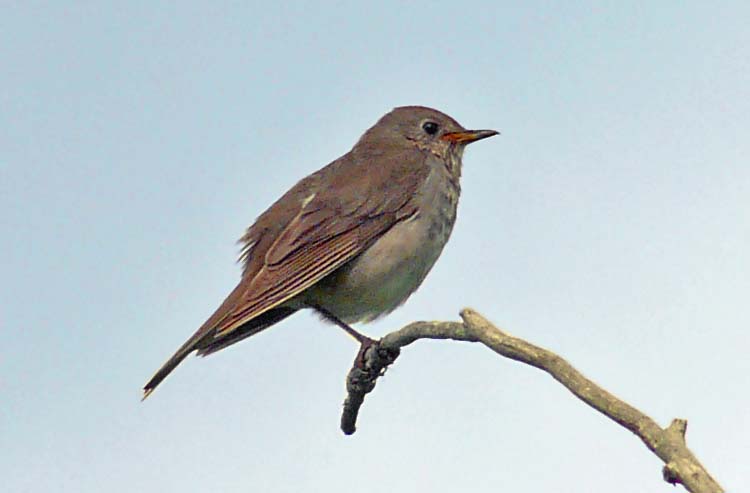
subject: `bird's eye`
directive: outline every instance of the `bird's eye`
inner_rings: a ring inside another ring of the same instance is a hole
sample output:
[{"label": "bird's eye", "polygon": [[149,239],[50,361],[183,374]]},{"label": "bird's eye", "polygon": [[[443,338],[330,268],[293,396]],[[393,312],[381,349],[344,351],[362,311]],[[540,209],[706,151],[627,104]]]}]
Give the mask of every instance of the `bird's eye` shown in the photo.
[{"label": "bird's eye", "polygon": [[422,128],[427,134],[431,135],[435,135],[439,129],[439,125],[437,123],[430,121],[426,121],[428,122],[423,123]]}]

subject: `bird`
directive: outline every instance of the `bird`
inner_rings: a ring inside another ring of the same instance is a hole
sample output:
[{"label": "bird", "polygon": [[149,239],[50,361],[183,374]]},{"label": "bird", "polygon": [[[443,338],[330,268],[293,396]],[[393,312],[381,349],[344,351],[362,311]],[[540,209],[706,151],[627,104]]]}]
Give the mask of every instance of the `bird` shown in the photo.
[{"label": "bird", "polygon": [[373,341],[352,328],[349,324],[371,321],[395,310],[419,287],[441,253],[452,232],[456,217],[464,150],[467,144],[499,134],[494,130],[467,130],[454,119],[438,110],[422,106],[402,106],[388,112],[363,134],[350,151],[297,183],[261,214],[240,239],[242,272],[240,281],[216,310],[180,348],[173,354],[143,387],[143,400],[193,351],[202,356],[210,355],[276,324],[302,309],[312,309],[324,319],[341,327],[363,344]]}]

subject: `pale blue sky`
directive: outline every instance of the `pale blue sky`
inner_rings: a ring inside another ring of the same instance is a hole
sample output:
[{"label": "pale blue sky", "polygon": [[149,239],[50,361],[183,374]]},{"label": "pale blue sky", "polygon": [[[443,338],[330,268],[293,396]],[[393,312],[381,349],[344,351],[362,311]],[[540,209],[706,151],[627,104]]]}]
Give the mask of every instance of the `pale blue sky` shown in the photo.
[{"label": "pale blue sky", "polygon": [[347,151],[363,131],[394,106],[419,103],[443,110],[468,127],[499,129],[503,135],[477,144],[466,153],[459,219],[450,243],[420,291],[390,317],[360,329],[377,336],[417,319],[455,319],[462,306],[472,306],[509,331],[560,353],[593,379],[666,425],[675,416],[689,419],[688,443],[726,488],[737,491],[747,480],[750,434],[749,358],[750,228],[750,5],[746,2],[469,2],[432,1],[355,6],[350,3],[30,3],[2,7],[0,35],[0,239],[2,251],[0,378],[0,475],[8,492],[290,491],[663,492],[659,463],[635,437],[581,404],[545,374],[468,344],[423,341],[409,348],[365,404],[356,435],[345,438],[338,429],[345,374],[358,348],[341,331],[305,313],[209,359],[187,359],[144,404],[139,401],[141,385],[208,316],[239,279],[235,241],[247,225],[294,182]]}]

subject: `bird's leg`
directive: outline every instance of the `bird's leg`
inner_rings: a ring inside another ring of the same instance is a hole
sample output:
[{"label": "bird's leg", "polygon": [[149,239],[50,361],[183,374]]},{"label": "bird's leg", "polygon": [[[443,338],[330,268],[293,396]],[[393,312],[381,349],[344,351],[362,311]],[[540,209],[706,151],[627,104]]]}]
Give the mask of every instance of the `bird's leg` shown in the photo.
[{"label": "bird's leg", "polygon": [[361,344],[376,342],[374,340],[357,331],[341,320],[329,311],[319,306],[315,306],[314,309],[320,313],[325,319],[335,324],[341,328]]},{"label": "bird's leg", "polygon": [[319,306],[315,306],[314,309],[320,313],[325,319],[335,324],[344,330],[348,334],[360,343],[360,348],[356,360],[359,367],[364,369],[365,360],[364,360],[366,351],[372,346],[377,344],[377,341],[357,331],[341,320],[329,311]]}]

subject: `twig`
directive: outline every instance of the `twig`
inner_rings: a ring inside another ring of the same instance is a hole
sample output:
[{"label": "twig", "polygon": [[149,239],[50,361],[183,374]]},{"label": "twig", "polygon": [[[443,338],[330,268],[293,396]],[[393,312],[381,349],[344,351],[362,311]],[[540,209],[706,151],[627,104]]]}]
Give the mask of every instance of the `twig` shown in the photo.
[{"label": "twig", "polygon": [[381,376],[398,355],[399,349],[419,339],[448,339],[461,341],[480,342],[500,355],[538,368],[548,373],[584,402],[637,435],[665,464],[662,472],[665,480],[672,484],[682,484],[689,491],[695,493],[719,493],[724,491],[687,447],[684,438],[687,425],[685,420],[676,419],[664,430],[652,419],[637,409],[622,401],[587,378],[561,357],[549,351],[502,331],[473,310],[467,308],[461,311],[462,322],[415,322],[385,336],[359,355],[347,379],[348,396],[345,402],[341,425],[345,435],[354,433],[358,411],[366,394],[374,389],[377,378]]}]

